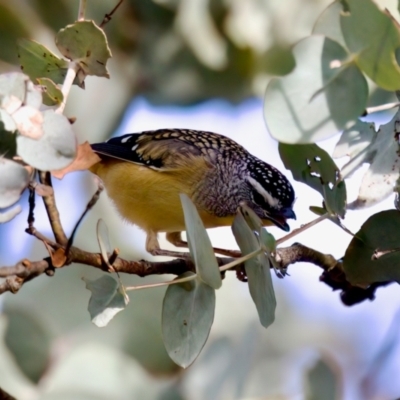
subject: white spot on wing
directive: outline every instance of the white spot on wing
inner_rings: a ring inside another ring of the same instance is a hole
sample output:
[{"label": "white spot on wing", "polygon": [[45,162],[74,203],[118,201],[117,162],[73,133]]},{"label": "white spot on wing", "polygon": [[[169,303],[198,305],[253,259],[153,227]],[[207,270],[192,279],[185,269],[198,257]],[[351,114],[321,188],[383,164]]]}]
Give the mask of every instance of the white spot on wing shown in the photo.
[{"label": "white spot on wing", "polygon": [[125,137],[121,139],[121,143],[126,143],[131,137],[132,136],[128,136],[126,137]]}]

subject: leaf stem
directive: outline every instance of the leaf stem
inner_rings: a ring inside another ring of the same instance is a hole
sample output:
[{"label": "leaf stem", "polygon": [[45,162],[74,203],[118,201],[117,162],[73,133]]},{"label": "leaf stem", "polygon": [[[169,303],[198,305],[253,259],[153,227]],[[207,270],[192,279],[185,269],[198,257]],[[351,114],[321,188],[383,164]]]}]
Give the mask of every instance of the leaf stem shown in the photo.
[{"label": "leaf stem", "polygon": [[367,116],[368,115],[377,112],[384,111],[400,106],[400,102],[392,102],[394,103],[389,103],[373,107],[366,108],[365,112]]},{"label": "leaf stem", "polygon": [[63,95],[63,100],[60,104],[58,108],[56,109],[56,113],[62,114],[65,108],[66,102],[71,88],[76,76],[77,72],[79,69],[79,65],[75,62],[71,61],[69,65],[65,79],[61,90]]},{"label": "leaf stem", "polygon": [[125,287],[125,291],[137,290],[165,286],[181,283],[193,280],[197,277],[196,273],[187,277],[177,279],[170,281],[152,284],[141,285],[137,286],[133,286]]},{"label": "leaf stem", "polygon": [[79,3],[78,17],[78,21],[86,20],[85,19],[85,15],[87,3],[87,0],[80,0]]},{"label": "leaf stem", "polygon": [[263,252],[263,250],[260,246],[260,248],[246,255],[236,259],[233,261],[219,268],[220,272],[223,272],[236,266],[246,261]]},{"label": "leaf stem", "polygon": [[300,228],[294,230],[287,235],[281,238],[276,241],[276,245],[278,245],[292,238],[308,229],[322,221],[327,219],[330,217],[329,213],[326,213],[300,227]]}]

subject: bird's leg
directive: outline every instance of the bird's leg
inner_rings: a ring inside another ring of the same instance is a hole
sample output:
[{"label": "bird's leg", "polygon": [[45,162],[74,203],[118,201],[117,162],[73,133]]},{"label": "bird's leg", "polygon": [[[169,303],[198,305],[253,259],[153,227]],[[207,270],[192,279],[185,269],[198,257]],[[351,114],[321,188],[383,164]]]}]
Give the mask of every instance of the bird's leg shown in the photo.
[{"label": "bird's leg", "polygon": [[[167,232],[166,237],[167,240],[172,244],[177,247],[188,247],[188,243],[182,240],[181,236],[181,232]],[[241,252],[237,250],[232,250],[216,248],[213,247],[214,252],[225,256],[237,258],[241,256]]]},{"label": "bird's leg", "polygon": [[162,249],[160,247],[156,232],[152,231],[148,231],[147,233],[146,242],[146,251],[155,256],[165,256],[177,258],[186,258],[190,257],[190,253],[186,252],[179,252]]}]

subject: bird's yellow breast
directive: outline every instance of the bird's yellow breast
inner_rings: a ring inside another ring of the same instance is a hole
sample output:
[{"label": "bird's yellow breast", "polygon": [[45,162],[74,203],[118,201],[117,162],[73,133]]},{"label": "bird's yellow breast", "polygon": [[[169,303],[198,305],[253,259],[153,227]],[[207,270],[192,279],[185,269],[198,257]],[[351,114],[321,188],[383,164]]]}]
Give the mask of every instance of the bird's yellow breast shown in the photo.
[{"label": "bird's yellow breast", "polygon": [[[101,162],[93,166],[90,170],[101,178],[108,194],[115,204],[121,216],[146,231],[163,232],[172,232],[185,230],[184,219],[179,193],[184,193],[193,199],[196,190],[201,190],[201,185],[205,172],[210,168],[203,159],[199,158],[191,161],[190,166],[170,171],[158,171],[139,165],[105,157]],[[200,208],[199,213],[206,228],[231,225],[234,216],[218,217]]]}]

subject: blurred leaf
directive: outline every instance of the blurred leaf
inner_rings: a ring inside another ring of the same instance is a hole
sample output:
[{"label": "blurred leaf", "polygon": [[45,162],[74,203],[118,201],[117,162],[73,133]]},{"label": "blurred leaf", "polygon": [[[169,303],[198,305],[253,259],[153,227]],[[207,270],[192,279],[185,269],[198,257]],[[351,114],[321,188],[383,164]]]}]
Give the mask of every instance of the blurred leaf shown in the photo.
[{"label": "blurred leaf", "polygon": [[99,156],[92,150],[90,145],[87,141],[83,143],[78,145],[77,149],[77,153],[75,158],[71,164],[64,168],[60,170],[51,170],[52,175],[58,179],[63,179],[66,174],[71,172],[90,169],[89,168],[93,165],[97,163],[101,160]]},{"label": "blurred leaf", "polygon": [[12,116],[17,126],[18,132],[21,135],[34,139],[40,139],[43,135],[43,114],[37,109],[33,107],[29,106],[21,106],[18,110],[14,112]]},{"label": "blurred leaf", "polygon": [[318,18],[314,26],[312,33],[313,35],[317,34],[321,34],[335,41],[340,44],[344,48],[346,48],[345,40],[342,33],[340,17],[343,10],[343,5],[342,7],[341,1],[335,1],[329,5]]},{"label": "blurred leaf", "polygon": [[[162,316],[162,331],[164,343],[167,351],[172,360],[179,365],[184,368],[188,367],[196,359],[206,342],[214,319],[215,303],[215,293],[214,289],[197,279],[186,282],[177,284],[169,285],[164,298]],[[193,273],[187,272],[177,278],[187,277]]]},{"label": "blurred leaf", "polygon": [[212,246],[211,242],[196,208],[188,196],[184,194],[180,194],[180,197],[183,210],[188,241],[190,252],[195,264],[198,277],[206,284],[215,289],[221,288],[222,283],[221,276],[216,258]]},{"label": "blurred leaf", "polygon": [[67,58],[78,63],[81,69],[88,75],[93,75],[109,77],[106,67],[107,60],[111,57],[111,54],[104,31],[100,28],[92,21],[78,21],[59,31],[56,36],[56,44],[61,53]]},{"label": "blurred leaf", "polygon": [[110,243],[107,225],[105,223],[102,219],[99,219],[97,223],[96,234],[97,232],[97,238],[101,253],[104,261],[109,264],[108,261],[110,256],[112,252],[111,244]]},{"label": "blurred leaf", "polygon": [[295,65],[295,60],[291,48],[277,44],[267,50],[260,61],[260,65],[259,69],[262,69],[263,72],[273,75],[285,75],[289,73],[294,69]]},{"label": "blurred leaf", "polygon": [[11,220],[19,214],[22,210],[21,206],[19,205],[16,206],[11,208],[3,212],[0,209],[0,223],[5,223]]},{"label": "blurred leaf", "polygon": [[33,396],[37,396],[37,391],[36,387],[21,370],[18,365],[14,356],[5,344],[5,337],[7,330],[7,318],[3,313],[0,317],[0,360],[1,358],[0,367],[0,387],[7,392],[19,399],[26,398],[27,394]]},{"label": "blurred leaf", "polygon": [[[5,110],[0,108],[0,123],[1,128],[0,135],[3,136],[3,135],[11,132],[15,132],[17,130],[17,126],[14,120],[10,114],[6,111]],[[17,136],[13,135],[11,135],[15,137]],[[16,143],[15,145],[15,150],[16,148]],[[7,154],[3,153],[1,153],[5,155]]]},{"label": "blurred leaf", "polygon": [[319,140],[325,139],[335,134],[340,130],[355,123],[358,116],[362,114],[365,109],[368,95],[368,88],[366,80],[355,64],[349,62],[349,56],[344,48],[332,40],[321,36],[312,36],[298,42],[293,49],[296,65],[295,69],[285,77],[272,79],[267,88],[264,103],[264,115],[271,135],[276,139],[285,143],[313,143]]},{"label": "blurred leaf", "polygon": [[341,28],[348,48],[354,54],[356,62],[360,69],[382,88],[393,91],[400,89],[400,67],[396,59],[397,51],[400,46],[400,33],[399,26],[391,16],[380,10],[376,4],[371,0],[346,0],[347,8],[346,12],[341,15]]},{"label": "blurred leaf", "polygon": [[22,70],[29,76],[32,81],[34,81],[38,78],[48,78],[57,84],[63,84],[68,68],[68,61],[58,57],[46,47],[35,41],[27,39],[19,39],[17,42],[18,55]]},{"label": "blurred leaf", "polygon": [[[400,282],[400,251],[395,251],[391,252],[389,250],[400,248],[400,212],[396,210],[386,210],[373,215],[365,222],[353,238],[346,251],[343,263],[343,267],[346,274],[346,278],[354,285],[367,285],[375,282],[394,281]],[[389,252],[375,260],[373,256],[376,250]]]},{"label": "blurred leaf", "polygon": [[54,83],[51,79],[47,78],[37,78],[37,80],[38,84],[42,86],[43,94],[43,103],[48,106],[58,105],[58,104],[62,103],[63,99],[63,95],[60,87]]},{"label": "blurred leaf", "polygon": [[345,131],[335,150],[336,154],[342,154],[346,151],[350,156],[350,160],[342,169],[343,174],[350,174],[365,162],[371,163],[363,178],[360,187],[357,199],[348,206],[354,209],[371,206],[383,200],[393,193],[393,189],[399,177],[400,158],[399,153],[400,110],[394,116],[391,121],[381,126],[377,134],[370,124],[360,123],[356,129]]},{"label": "blurred leaf", "polygon": [[[45,325],[30,311],[24,310],[20,308],[11,307],[7,307],[5,313],[8,319],[8,324],[5,336],[5,342],[8,348],[13,354],[20,368],[31,381],[37,383],[40,379],[48,366],[50,354],[50,348],[52,336]],[[29,331],[29,339],[24,335]]]},{"label": "blurred leaf", "polygon": [[335,375],[329,366],[321,358],[312,369],[308,373],[308,393],[306,399],[309,400],[333,400],[338,399],[338,384],[337,379]]},{"label": "blurred leaf", "polygon": [[88,307],[92,322],[99,327],[105,327],[115,315],[124,309],[128,303],[129,298],[126,297],[124,292],[117,281],[109,275],[102,275],[101,277],[95,280],[91,280],[83,278],[86,284],[86,288],[92,292]]},{"label": "blurred leaf", "polygon": [[340,180],[338,169],[329,154],[315,144],[301,145],[295,145],[279,143],[279,152],[285,167],[291,171],[295,180],[302,182],[319,192],[324,198],[328,211],[332,214],[336,214],[344,218],[346,202],[346,190],[345,183]]},{"label": "blurred leaf", "polygon": [[274,252],[275,252],[276,248],[276,241],[274,236],[268,232],[266,228],[262,228],[261,232],[260,233],[260,241],[261,243],[269,253]]},{"label": "blurred leaf", "polygon": [[[6,131],[8,130],[2,130],[0,127],[0,155],[1,155],[9,159],[10,159],[16,155],[16,134]],[[0,112],[0,126],[1,124],[1,117],[2,115],[0,110]]]},{"label": "blurred leaf", "polygon": [[262,229],[262,222],[260,218],[258,216],[250,207],[245,204],[244,204],[240,206],[240,211],[250,229],[258,234],[260,234],[260,233]]},{"label": "blurred leaf", "polygon": [[71,124],[65,116],[54,112],[53,110],[47,110],[43,112],[44,119],[43,126],[44,135],[37,140],[20,135],[17,138],[17,153],[24,161],[35,168],[45,171],[61,169],[72,163],[76,155],[77,144],[75,135],[71,128]]},{"label": "blurred leaf", "polygon": [[24,167],[17,163],[11,160],[0,157],[0,208],[5,208],[10,206],[17,202],[20,198],[21,194],[28,185],[29,181],[29,173]]},{"label": "blurred leaf", "polygon": [[[250,293],[253,300],[256,306],[261,324],[266,328],[271,325],[275,318],[276,301],[272,281],[269,261],[265,254],[262,253],[244,262]],[[238,212],[235,218],[232,226],[232,230],[239,247],[244,256],[260,248],[258,240],[246,222],[241,212]]]}]

